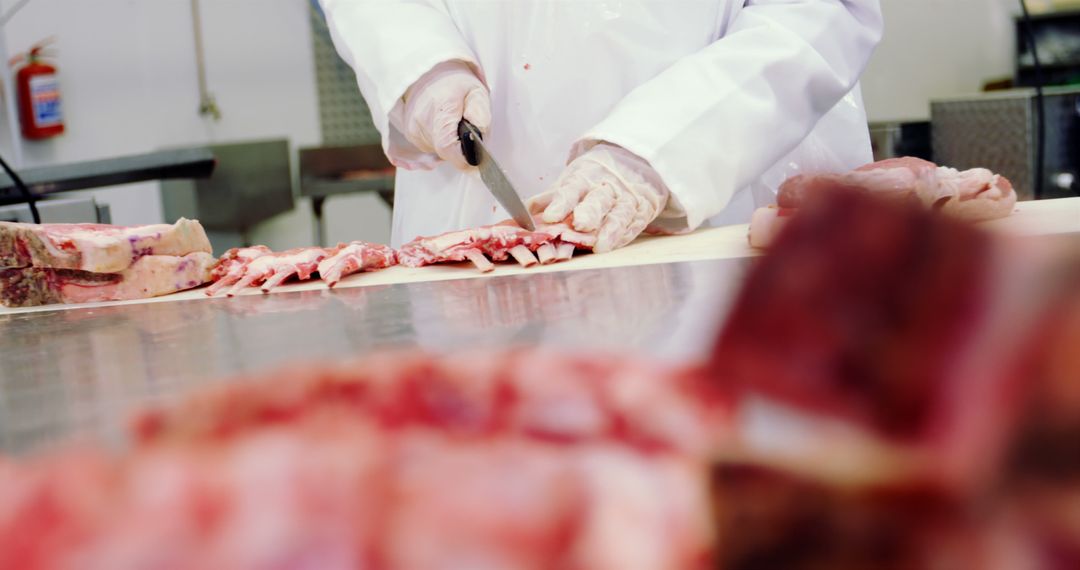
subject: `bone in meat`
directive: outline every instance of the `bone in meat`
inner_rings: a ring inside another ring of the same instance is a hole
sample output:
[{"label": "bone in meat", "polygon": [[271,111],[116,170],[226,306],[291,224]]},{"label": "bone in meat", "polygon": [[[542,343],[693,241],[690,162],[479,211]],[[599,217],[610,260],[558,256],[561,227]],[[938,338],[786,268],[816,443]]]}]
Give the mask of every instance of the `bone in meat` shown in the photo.
[{"label": "bone in meat", "polygon": [[397,261],[396,252],[388,246],[357,241],[346,244],[342,243],[334,248],[333,253],[318,263],[320,277],[331,289],[344,277],[357,272],[381,269],[395,265]]},{"label": "bone in meat", "polygon": [[225,294],[231,297],[247,287],[260,284],[261,289],[265,294],[287,279],[294,276],[301,280],[307,280],[318,270],[318,263],[333,253],[332,249],[316,247],[296,248],[276,253],[270,252],[262,245],[254,248],[240,248],[228,251],[222,259],[223,275],[217,286],[207,290],[207,295],[215,295],[228,285],[221,284],[227,282],[232,285]]},{"label": "bone in meat", "polygon": [[568,222],[553,224],[539,224],[535,233],[521,228],[510,220],[499,224],[451,232],[433,237],[417,239],[403,246],[399,254],[402,265],[414,267],[436,263],[452,262],[469,260],[482,272],[493,271],[494,265],[489,261],[503,261],[512,256],[518,263],[525,267],[570,259],[575,249],[590,249],[595,243],[596,236],[575,231]]},{"label": "bone in meat", "polygon": [[211,247],[204,230],[197,221],[181,219],[177,223],[127,227],[98,224],[33,224],[0,222],[0,267],[39,267],[57,269],[69,269],[97,273],[115,273],[125,270],[144,255],[160,255],[181,256],[198,252],[211,253]]},{"label": "bone in meat", "polygon": [[98,273],[75,270],[34,267],[0,269],[0,304],[14,307],[43,305],[57,303],[80,303],[142,299],[164,295],[200,286],[211,279],[211,270],[217,261],[210,253],[198,252],[183,256],[161,255],[149,255],[141,257],[124,270],[116,273]]},{"label": "bone in meat", "polygon": [[404,245],[399,252],[399,260],[404,265],[415,267],[438,263],[470,260],[481,271],[491,271],[494,266],[487,260],[503,261],[510,257],[512,250],[516,252],[515,259],[524,266],[535,264],[531,252],[553,239],[551,235],[541,231],[531,232],[509,222],[495,225],[450,232],[438,236],[416,239]]}]

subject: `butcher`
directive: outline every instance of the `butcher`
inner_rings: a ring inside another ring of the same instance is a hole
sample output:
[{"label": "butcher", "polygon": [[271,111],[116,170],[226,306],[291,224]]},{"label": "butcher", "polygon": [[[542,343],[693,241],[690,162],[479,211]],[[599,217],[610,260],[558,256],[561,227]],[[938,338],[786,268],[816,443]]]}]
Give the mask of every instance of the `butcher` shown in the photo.
[{"label": "butcher", "polygon": [[462,118],[473,123],[536,217],[544,223],[570,222],[576,230],[596,235],[597,253],[624,246],[643,232],[680,233],[703,225],[747,222],[755,208],[774,201],[776,188],[789,176],[810,171],[846,171],[872,161],[866,117],[857,82],[883,32],[880,0],[320,0],[337,50],[354,70],[386,154],[397,168],[392,233],[394,248],[413,238],[500,222],[507,217],[461,152],[457,127]]}]

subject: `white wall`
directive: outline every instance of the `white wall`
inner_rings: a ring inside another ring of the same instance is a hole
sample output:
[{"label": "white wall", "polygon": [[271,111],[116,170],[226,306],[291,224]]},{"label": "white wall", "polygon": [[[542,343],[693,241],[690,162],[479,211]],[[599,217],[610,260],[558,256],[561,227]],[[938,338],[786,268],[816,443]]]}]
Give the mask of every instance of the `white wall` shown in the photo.
[{"label": "white wall", "polygon": [[885,21],[885,35],[861,81],[870,121],[924,120],[929,118],[929,103],[931,99],[976,93],[987,80],[1012,76],[1015,44],[1012,15],[1018,11],[1017,0],[881,0]]},{"label": "white wall", "polygon": [[[196,114],[199,105],[190,0],[33,0],[6,26],[9,53],[21,52],[40,39],[54,35],[67,133],[48,142],[25,143],[25,166],[85,160],[146,152],[167,147],[270,138],[288,138],[292,149],[321,143],[307,0],[204,0],[200,1],[209,86],[223,114],[217,123]],[[370,196],[328,200],[329,240],[364,239],[386,242],[389,237],[389,211]],[[157,183],[142,183],[90,192],[111,206],[114,224],[154,223],[163,220]],[[300,201],[297,210],[279,217],[256,229],[252,239],[276,249],[311,244],[313,237],[309,205]],[[6,158],[12,154],[5,123],[0,138],[0,150]],[[1,0],[0,5],[6,10],[16,0]]]}]

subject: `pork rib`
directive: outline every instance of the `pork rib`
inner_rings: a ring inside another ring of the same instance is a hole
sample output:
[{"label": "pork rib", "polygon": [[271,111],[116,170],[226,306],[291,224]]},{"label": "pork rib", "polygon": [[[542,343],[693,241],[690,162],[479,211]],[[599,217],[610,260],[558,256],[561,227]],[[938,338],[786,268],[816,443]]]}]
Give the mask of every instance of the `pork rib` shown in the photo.
[{"label": "pork rib", "polygon": [[327,283],[328,287],[332,288],[344,277],[358,272],[382,269],[395,265],[397,261],[397,253],[391,248],[385,245],[354,241],[347,244],[343,243],[338,244],[333,253],[318,263],[318,271],[322,280]]},{"label": "pork rib", "polygon": [[287,279],[294,276],[301,280],[308,280],[318,269],[319,263],[336,252],[335,248],[308,247],[298,248],[276,253],[263,246],[230,249],[221,259],[219,271],[215,272],[216,283],[205,292],[212,297],[229,287],[225,294],[230,297],[250,286],[258,285],[265,294]]},{"label": "pork rib", "polygon": [[451,232],[432,237],[418,238],[404,245],[399,252],[399,259],[404,266],[417,267],[438,263],[470,261],[483,273],[494,269],[493,261],[503,261],[512,256],[523,267],[570,259],[575,249],[591,249],[595,241],[595,236],[574,231],[567,223],[539,225],[534,233],[521,228],[510,220],[499,224]]},{"label": "pork rib", "polygon": [[212,249],[204,230],[197,221],[181,219],[175,223],[129,227],[95,224],[32,224],[0,222],[0,267],[38,267],[75,270],[97,273],[115,273],[125,270],[141,257],[148,255],[162,255],[181,256],[199,252],[210,253]]},{"label": "pork rib", "polygon": [[831,189],[845,189],[869,192],[884,198],[917,201],[927,208],[934,209],[957,219],[975,222],[986,221],[1006,217],[1013,211],[1017,198],[1015,191],[1009,180],[986,169],[980,168],[960,171],[917,158],[905,157],[876,162],[846,173],[801,174],[788,179],[779,188],[776,206],[759,209],[753,216],[749,237],[751,246],[760,248],[767,247],[798,208],[818,198],[822,193]]},{"label": "pork rib", "polygon": [[116,273],[96,273],[77,270],[34,267],[0,269],[0,304],[11,307],[32,306],[59,303],[79,303],[141,299],[164,295],[199,286],[209,281],[216,259],[208,253],[198,252],[183,256],[161,255],[148,255],[141,257],[124,270]]}]

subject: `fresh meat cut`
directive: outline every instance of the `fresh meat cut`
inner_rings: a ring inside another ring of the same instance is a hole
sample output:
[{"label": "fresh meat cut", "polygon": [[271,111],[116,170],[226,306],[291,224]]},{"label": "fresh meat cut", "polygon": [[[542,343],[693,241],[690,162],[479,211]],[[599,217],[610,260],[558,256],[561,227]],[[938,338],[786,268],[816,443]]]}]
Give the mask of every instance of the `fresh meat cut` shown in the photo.
[{"label": "fresh meat cut", "polygon": [[210,253],[198,252],[182,256],[166,255],[147,255],[141,257],[124,270],[114,273],[96,273],[78,270],[31,267],[0,269],[0,303],[9,307],[21,307],[60,303],[80,303],[142,299],[164,295],[196,287],[208,282],[216,260]]},{"label": "fresh meat cut", "polygon": [[[959,478],[979,475],[976,465],[993,459],[974,455],[982,448],[969,438],[990,437],[1007,424],[1006,395],[1016,384],[1017,351],[1024,343],[996,333],[1025,325],[1024,319],[1035,318],[1024,296],[1007,296],[1009,280],[999,275],[992,237],[964,223],[936,216],[912,204],[889,204],[872,195],[838,188],[806,204],[774,245],[774,250],[750,277],[717,345],[710,372],[731,391],[760,394],[789,407],[863,426],[875,437],[915,445],[942,455],[937,474],[955,466]],[[994,366],[988,366],[986,354],[994,354]]]},{"label": "fresh meat cut", "polygon": [[595,242],[595,236],[574,231],[567,223],[538,225],[536,232],[527,231],[511,221],[498,224],[445,233],[438,236],[418,238],[404,245],[399,252],[399,259],[404,266],[417,267],[437,263],[470,261],[483,273],[494,269],[493,261],[503,261],[512,256],[521,265],[527,267],[539,263],[544,264],[570,259],[576,249],[590,249]]},{"label": "fresh meat cut", "polygon": [[815,200],[824,191],[841,188],[870,192],[881,197],[905,201],[912,200],[957,219],[976,222],[1002,218],[1011,214],[1017,200],[1014,188],[1007,179],[982,168],[960,171],[917,158],[905,157],[876,162],[846,173],[829,173],[797,175],[785,181],[778,190],[776,207],[759,208],[752,217],[749,240],[753,247],[767,247],[798,208]]},{"label": "fresh meat cut", "polygon": [[699,457],[709,431],[694,399],[657,366],[625,358],[569,357],[555,353],[523,351],[498,354],[479,353],[439,359],[415,353],[387,354],[346,364],[295,368],[255,383],[237,383],[173,409],[147,413],[136,425],[137,440],[129,454],[117,460],[94,450],[74,451],[21,465],[0,465],[0,567],[167,568],[511,568],[626,569],[708,568],[712,537],[706,495],[706,465]]},{"label": "fresh meat cut", "polygon": [[396,264],[395,252],[387,246],[355,241],[348,244],[342,243],[332,248],[311,247],[297,248],[277,253],[264,246],[257,246],[231,249],[222,256],[213,276],[214,284],[206,290],[206,294],[212,296],[228,288],[226,295],[231,297],[249,286],[260,284],[264,294],[294,275],[300,280],[308,280],[316,271],[332,287],[344,277],[353,273],[384,268]]},{"label": "fresh meat cut", "polygon": [[395,265],[397,261],[396,252],[388,246],[357,241],[346,244],[342,243],[338,245],[333,253],[318,264],[318,271],[322,280],[327,283],[328,287],[332,288],[344,277],[358,272],[382,269]]},{"label": "fresh meat cut", "polygon": [[839,186],[806,203],[751,274],[718,341],[706,374],[712,378],[712,398],[732,409],[732,449],[715,465],[711,482],[718,534],[718,568],[1076,568],[1080,562],[1080,529],[1075,516],[1080,494],[1080,393],[1080,362],[1075,347],[1080,338],[1080,254],[1068,240],[1000,238],[910,204],[890,203],[870,194]]},{"label": "fresh meat cut", "polygon": [[707,360],[678,367],[622,355],[571,355],[546,349],[470,350],[439,357],[413,351],[386,352],[347,362],[307,364],[217,386],[175,405],[142,412],[131,427],[131,445],[117,457],[86,447],[0,467],[0,568],[590,568],[997,569],[1079,567],[1080,435],[1080,250],[1068,240],[1004,239],[912,204],[840,186],[808,201],[768,254],[755,265]]},{"label": "fresh meat cut", "polygon": [[211,253],[211,246],[203,228],[197,221],[182,219],[171,225],[165,224],[128,227],[94,224],[32,224],[0,222],[0,267],[38,267],[75,270],[97,273],[115,273],[125,270],[141,257],[148,255],[182,256],[198,252]]},{"label": "fresh meat cut", "polygon": [[230,286],[226,292],[226,296],[233,296],[247,287],[261,284],[261,289],[265,294],[290,277],[295,276],[300,280],[307,280],[317,271],[319,262],[332,254],[331,248],[311,247],[295,248],[282,252],[274,253],[264,246],[256,246],[249,248],[235,248],[228,251],[220,260],[224,275],[207,290],[206,294],[211,296]]}]

